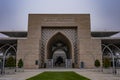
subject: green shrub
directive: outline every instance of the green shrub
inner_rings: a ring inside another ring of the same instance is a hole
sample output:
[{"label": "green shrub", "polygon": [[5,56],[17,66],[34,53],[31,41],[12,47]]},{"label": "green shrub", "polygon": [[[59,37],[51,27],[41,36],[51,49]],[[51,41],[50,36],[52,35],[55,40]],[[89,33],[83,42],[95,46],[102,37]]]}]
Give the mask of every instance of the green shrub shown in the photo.
[{"label": "green shrub", "polygon": [[4,66],[9,67],[16,67],[16,62],[15,58],[11,57],[9,57],[6,61],[6,65]]},{"label": "green shrub", "polygon": [[94,62],[95,67],[98,67],[96,68],[100,67],[100,61],[99,60],[95,60],[95,64]]},{"label": "green shrub", "polygon": [[23,66],[23,60],[21,59],[19,59],[18,64],[18,68],[22,68]]},{"label": "green shrub", "polygon": [[105,68],[109,68],[111,65],[110,59],[108,58],[104,58],[103,61],[103,67]]}]

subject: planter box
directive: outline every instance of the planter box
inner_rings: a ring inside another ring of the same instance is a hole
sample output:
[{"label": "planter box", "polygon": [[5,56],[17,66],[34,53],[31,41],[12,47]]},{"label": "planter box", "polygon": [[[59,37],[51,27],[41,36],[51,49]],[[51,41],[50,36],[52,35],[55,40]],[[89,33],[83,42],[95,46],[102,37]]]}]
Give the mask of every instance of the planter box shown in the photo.
[{"label": "planter box", "polygon": [[103,70],[101,68],[98,68],[94,69],[94,72],[101,72]]},{"label": "planter box", "polygon": [[24,68],[17,68],[16,71],[19,72],[24,72]]},{"label": "planter box", "polygon": [[15,68],[5,68],[5,74],[15,74]]},{"label": "planter box", "polygon": [[104,67],[103,72],[103,73],[110,74],[114,73],[113,72],[113,69],[111,68],[107,68],[105,69]]},{"label": "planter box", "polygon": [[120,76],[120,69],[116,69],[116,74]]}]

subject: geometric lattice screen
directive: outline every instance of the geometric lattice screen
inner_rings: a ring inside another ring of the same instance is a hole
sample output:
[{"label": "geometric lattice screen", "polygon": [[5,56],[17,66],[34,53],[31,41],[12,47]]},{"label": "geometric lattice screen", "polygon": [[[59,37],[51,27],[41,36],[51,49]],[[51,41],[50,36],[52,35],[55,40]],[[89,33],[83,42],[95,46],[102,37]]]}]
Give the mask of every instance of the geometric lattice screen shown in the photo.
[{"label": "geometric lattice screen", "polygon": [[78,56],[77,53],[78,55],[77,41],[77,28],[70,27],[72,28],[68,27],[70,28],[64,27],[60,28],[54,27],[45,27],[41,29],[43,30],[42,31],[41,36],[42,34],[41,39],[41,59],[42,63],[46,62],[44,61],[45,55],[45,46],[46,46],[48,41],[49,41],[51,37],[55,35],[55,34],[59,32],[63,34],[70,40],[72,45],[73,45],[74,53],[74,60],[76,64],[78,60]]}]

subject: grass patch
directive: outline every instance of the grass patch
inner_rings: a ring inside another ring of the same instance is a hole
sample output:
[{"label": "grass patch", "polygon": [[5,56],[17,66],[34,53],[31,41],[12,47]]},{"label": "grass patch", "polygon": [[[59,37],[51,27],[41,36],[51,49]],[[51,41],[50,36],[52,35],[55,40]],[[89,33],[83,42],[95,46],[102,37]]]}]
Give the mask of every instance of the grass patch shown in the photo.
[{"label": "grass patch", "polygon": [[26,80],[91,80],[87,78],[80,75],[76,73],[71,71],[62,72],[58,72],[46,71],[48,72],[44,72],[35,76],[28,79]]}]

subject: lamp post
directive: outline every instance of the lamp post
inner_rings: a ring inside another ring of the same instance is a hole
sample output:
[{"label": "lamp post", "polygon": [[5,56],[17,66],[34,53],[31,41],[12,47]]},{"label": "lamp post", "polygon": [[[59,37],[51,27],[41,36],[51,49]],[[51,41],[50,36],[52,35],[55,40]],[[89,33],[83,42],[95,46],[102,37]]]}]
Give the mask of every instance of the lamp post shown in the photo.
[{"label": "lamp post", "polygon": [[[116,53],[116,68],[115,69],[117,68],[119,63],[120,55],[119,53]],[[114,71],[116,71],[117,74],[117,70]]]},{"label": "lamp post", "polygon": [[2,60],[3,58],[3,54],[4,53],[0,52],[0,65],[1,73],[0,71],[1,75],[3,71],[2,64],[3,64],[3,60]]}]

